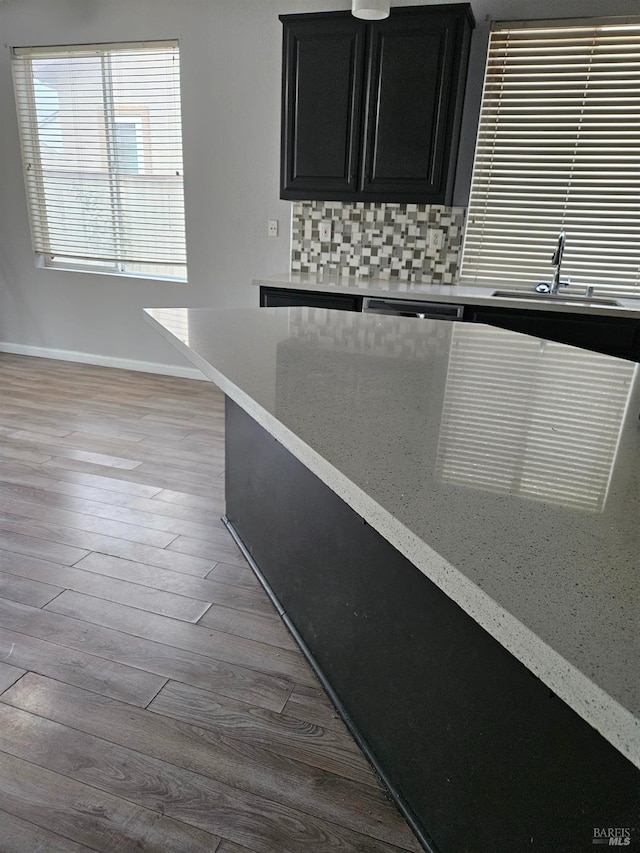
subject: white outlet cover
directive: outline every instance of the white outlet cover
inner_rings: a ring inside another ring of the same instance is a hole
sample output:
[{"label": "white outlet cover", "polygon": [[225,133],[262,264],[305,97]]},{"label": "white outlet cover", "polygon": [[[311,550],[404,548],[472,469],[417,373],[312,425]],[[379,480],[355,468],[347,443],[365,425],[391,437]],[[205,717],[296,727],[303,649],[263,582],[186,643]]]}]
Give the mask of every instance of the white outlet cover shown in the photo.
[{"label": "white outlet cover", "polygon": [[443,232],[439,230],[435,229],[428,229],[428,245],[429,249],[436,250],[442,249],[443,243]]},{"label": "white outlet cover", "polygon": [[268,220],[268,237],[278,237],[278,222],[277,218],[272,220]]},{"label": "white outlet cover", "polygon": [[321,242],[330,242],[332,229],[330,221],[321,221],[319,227],[319,237]]}]

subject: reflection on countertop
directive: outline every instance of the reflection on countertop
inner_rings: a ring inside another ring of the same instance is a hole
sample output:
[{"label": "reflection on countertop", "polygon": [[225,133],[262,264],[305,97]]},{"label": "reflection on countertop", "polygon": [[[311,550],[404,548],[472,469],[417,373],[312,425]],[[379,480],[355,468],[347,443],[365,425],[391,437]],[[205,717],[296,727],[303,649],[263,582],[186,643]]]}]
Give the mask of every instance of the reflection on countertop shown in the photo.
[{"label": "reflection on countertop", "polygon": [[437,457],[437,472],[444,481],[579,509],[600,511],[604,509],[637,365],[588,351],[578,360],[568,359],[566,347],[533,338],[509,337],[488,326],[457,324],[453,330]]}]

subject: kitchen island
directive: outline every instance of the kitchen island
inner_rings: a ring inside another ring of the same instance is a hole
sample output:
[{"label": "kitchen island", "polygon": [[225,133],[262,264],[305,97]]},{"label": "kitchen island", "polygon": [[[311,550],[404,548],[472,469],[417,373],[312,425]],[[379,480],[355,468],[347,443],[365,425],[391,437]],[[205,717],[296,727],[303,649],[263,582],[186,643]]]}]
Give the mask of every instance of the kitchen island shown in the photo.
[{"label": "kitchen island", "polygon": [[227,518],[333,698],[425,844],[445,853],[517,853],[521,850],[583,850],[591,845],[594,827],[640,828],[638,582],[640,475],[638,416],[640,401],[636,364],[491,327],[300,308],[216,310],[151,309],[148,316],[227,396]]}]

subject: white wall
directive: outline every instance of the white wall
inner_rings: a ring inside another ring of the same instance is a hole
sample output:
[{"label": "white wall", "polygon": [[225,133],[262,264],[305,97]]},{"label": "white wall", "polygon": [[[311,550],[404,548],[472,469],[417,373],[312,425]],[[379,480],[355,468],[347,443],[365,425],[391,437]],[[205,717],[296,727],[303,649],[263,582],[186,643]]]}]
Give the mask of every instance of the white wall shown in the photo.
[{"label": "white wall", "polygon": [[[0,267],[5,281],[0,283],[0,341],[165,363],[182,363],[181,357],[143,322],[141,308],[149,305],[209,305],[224,306],[257,304],[257,291],[249,285],[253,276],[288,267],[290,205],[279,200],[280,27],[276,3],[261,0],[14,0],[0,9]],[[10,68],[10,46],[155,39],[179,37],[182,59],[184,152],[189,284],[169,283],[110,276],[36,269],[31,251]],[[280,237],[266,237],[268,218],[280,219]]]},{"label": "white wall", "polygon": [[[279,153],[281,29],[277,14],[347,8],[349,0],[14,0],[0,6],[0,332],[0,342],[96,354],[100,356],[182,365],[186,362],[141,319],[143,306],[256,306],[258,292],[250,285],[251,278],[288,269],[290,204],[279,200]],[[10,47],[17,46],[175,38],[180,38],[182,68],[185,187],[189,284],[183,284],[37,269],[31,251],[10,67]],[[604,11],[601,0],[471,0],[477,23],[474,35],[456,200],[464,199],[469,178],[488,29],[488,19],[627,14],[638,12],[637,0],[608,0]],[[280,237],[266,237],[268,218],[280,219]],[[411,0],[394,0],[394,5],[411,5]]]}]

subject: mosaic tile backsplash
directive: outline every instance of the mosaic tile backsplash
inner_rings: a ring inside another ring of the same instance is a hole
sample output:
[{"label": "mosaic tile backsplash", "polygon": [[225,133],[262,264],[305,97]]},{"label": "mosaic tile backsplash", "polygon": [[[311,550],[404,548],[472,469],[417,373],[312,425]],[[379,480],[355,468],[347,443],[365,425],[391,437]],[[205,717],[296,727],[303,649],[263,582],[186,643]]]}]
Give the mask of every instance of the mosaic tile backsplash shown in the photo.
[{"label": "mosaic tile backsplash", "polygon": [[[464,230],[465,208],[428,205],[389,203],[299,201],[293,203],[291,271],[366,278],[391,279],[439,284],[454,284],[457,277]],[[438,249],[429,248],[429,231],[442,232],[442,246]],[[320,241],[320,223],[330,223],[330,241]]]}]

